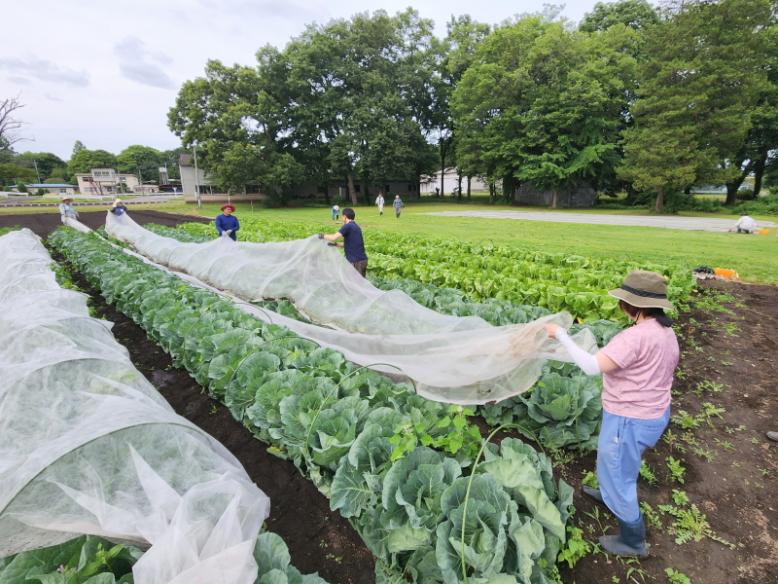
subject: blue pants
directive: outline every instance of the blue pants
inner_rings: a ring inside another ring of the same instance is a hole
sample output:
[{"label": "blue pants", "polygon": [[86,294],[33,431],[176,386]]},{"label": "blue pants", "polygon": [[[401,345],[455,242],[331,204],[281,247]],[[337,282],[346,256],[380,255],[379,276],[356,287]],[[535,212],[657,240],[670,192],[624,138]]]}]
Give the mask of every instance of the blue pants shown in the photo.
[{"label": "blue pants", "polygon": [[667,426],[670,418],[670,406],[660,418],[646,420],[615,415],[604,411],[601,431],[599,437],[597,459],[597,475],[603,500],[616,517],[624,522],[635,522],[640,518],[640,511],[637,498],[637,484],[642,454],[646,448],[652,447],[657,443]]}]

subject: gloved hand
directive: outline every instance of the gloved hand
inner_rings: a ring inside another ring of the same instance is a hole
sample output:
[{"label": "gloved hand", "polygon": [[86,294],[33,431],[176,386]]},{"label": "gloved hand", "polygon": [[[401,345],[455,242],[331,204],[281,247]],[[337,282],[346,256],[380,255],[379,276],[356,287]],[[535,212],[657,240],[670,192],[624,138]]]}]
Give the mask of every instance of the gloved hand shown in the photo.
[{"label": "gloved hand", "polygon": [[225,229],[224,234],[228,236],[232,234],[233,230],[226,230]]}]

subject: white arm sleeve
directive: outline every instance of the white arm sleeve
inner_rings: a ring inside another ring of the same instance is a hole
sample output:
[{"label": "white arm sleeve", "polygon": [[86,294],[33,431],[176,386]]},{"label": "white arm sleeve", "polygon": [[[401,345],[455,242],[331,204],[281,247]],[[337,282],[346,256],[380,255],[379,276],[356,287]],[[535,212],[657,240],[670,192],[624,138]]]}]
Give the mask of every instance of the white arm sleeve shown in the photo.
[{"label": "white arm sleeve", "polygon": [[590,375],[600,374],[601,370],[595,355],[589,353],[575,344],[575,343],[565,330],[560,329],[556,335],[557,340],[563,345],[574,362],[585,374]]}]

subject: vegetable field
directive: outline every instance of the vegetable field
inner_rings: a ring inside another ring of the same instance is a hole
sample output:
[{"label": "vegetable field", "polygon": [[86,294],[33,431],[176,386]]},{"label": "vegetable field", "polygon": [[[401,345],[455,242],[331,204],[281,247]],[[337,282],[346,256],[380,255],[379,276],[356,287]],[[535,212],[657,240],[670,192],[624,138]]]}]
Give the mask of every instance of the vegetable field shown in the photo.
[{"label": "vegetable field", "polygon": [[[106,233],[86,234],[62,227],[49,235],[47,245],[61,265],[60,282],[92,295],[94,309],[117,323],[113,332],[152,383],[164,386],[163,396],[231,448],[248,470],[260,455],[264,471],[249,474],[271,498],[270,530],[262,532],[254,549],[258,584],[371,583],[507,584],[671,582],[772,583],[778,570],[775,529],[776,452],[761,439],[778,410],[771,386],[778,370],[759,357],[775,343],[762,327],[778,323],[778,295],[772,287],[694,289],[688,265],[650,265],[518,249],[489,243],[477,246],[417,237],[368,236],[369,279],[379,290],[400,290],[423,306],[449,316],[477,316],[496,326],[526,323],[555,311],[569,311],[575,318],[574,330],[588,329],[601,347],[626,325],[606,290],[617,286],[632,268],[660,271],[670,280],[670,298],[680,309],[676,326],[684,352],[674,394],[674,420],[660,445],[645,459],[639,489],[653,554],[641,562],[608,557],[598,547],[596,537],[616,524],[608,512],[577,495],[581,483],[591,484],[601,415],[601,379],[584,375],[573,365],[549,360],[532,390],[499,403],[467,408],[429,401],[415,393],[413,384],[351,363],[340,353],[245,313],[229,298],[200,287],[126,253]],[[0,560],[0,583],[26,581],[87,583],[132,582],[131,568],[146,550],[90,537]],[[242,221],[240,236],[243,241],[283,241],[312,236],[311,225],[251,219]],[[158,234],[187,242],[208,241],[213,235],[211,225],[187,222],[178,226],[146,225]],[[287,297],[254,301],[260,309],[307,321]],[[283,489],[273,488],[273,472],[288,478]],[[276,504],[286,519],[274,524]],[[180,385],[188,375],[191,391]],[[748,372],[749,390],[740,382]]]}]

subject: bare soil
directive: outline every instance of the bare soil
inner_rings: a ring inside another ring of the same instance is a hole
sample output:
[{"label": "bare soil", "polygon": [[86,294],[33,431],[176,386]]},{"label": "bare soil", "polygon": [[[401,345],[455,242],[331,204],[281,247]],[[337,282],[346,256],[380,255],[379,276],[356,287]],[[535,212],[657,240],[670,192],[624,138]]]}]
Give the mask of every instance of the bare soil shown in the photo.
[{"label": "bare soil", "polygon": [[[0,215],[0,227],[20,226],[29,228],[41,237],[45,237],[62,225],[59,214],[55,213],[41,213],[39,214],[7,215]],[[132,210],[132,218],[140,224],[153,223],[170,226],[175,226],[183,222],[208,222],[208,220],[201,217],[173,214],[156,211]],[[78,219],[90,228],[95,229],[105,225],[105,212],[81,212]]]},{"label": "bare soil", "polygon": [[[766,431],[778,431],[778,287],[719,282],[706,282],[691,311],[680,317],[682,354],[673,403],[674,415],[683,410],[694,416],[702,412],[705,401],[725,409],[720,418],[713,416],[683,439],[684,431],[674,422],[669,429],[685,452],[670,446],[667,432],[655,449],[647,452],[645,459],[659,481],[653,486],[639,480],[639,498],[655,507],[671,502],[672,489],[684,490],[690,501],[704,513],[715,535],[733,544],[733,549],[708,537],[680,545],[668,531],[671,519],[662,515],[662,528],[648,526],[651,557],[640,562],[626,562],[598,552],[581,560],[572,571],[564,570],[564,581],[577,584],[667,582],[665,568],[672,568],[686,574],[694,584],[778,584],[778,444],[765,438]],[[596,518],[613,533],[617,524],[608,511],[582,496],[576,496],[576,521],[591,542],[603,532]],[[579,490],[583,473],[596,467],[594,454],[556,469]],[[666,464],[668,455],[681,460],[686,470],[683,485],[672,480]],[[723,293],[729,296],[722,306],[713,300]]]}]

